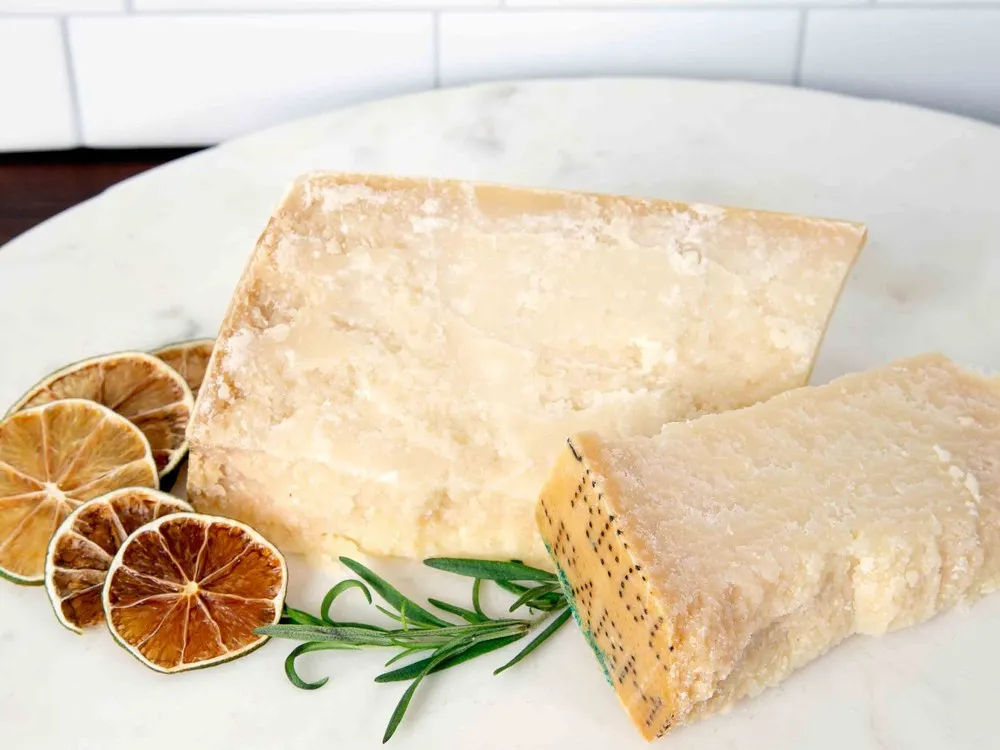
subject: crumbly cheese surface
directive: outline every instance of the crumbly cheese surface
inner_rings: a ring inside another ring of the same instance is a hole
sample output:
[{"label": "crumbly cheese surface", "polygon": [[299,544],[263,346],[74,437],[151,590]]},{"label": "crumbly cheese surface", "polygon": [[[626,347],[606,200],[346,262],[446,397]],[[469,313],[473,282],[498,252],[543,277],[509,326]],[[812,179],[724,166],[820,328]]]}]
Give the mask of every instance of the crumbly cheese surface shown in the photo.
[{"label": "crumbly cheese surface", "polygon": [[652,438],[601,439],[589,433],[574,437],[541,496],[539,526],[570,586],[582,624],[630,714],[645,736],[652,737],[689,718],[712,712],[774,683],[851,634],[878,634],[919,623],[960,602],[975,600],[1000,585],[1000,382],[962,371],[943,357],[925,356],[837,380],[823,387],[798,389],[745,409],[668,425]]},{"label": "crumbly cheese surface", "polygon": [[539,490],[566,436],[587,427],[610,435],[655,434],[665,421],[749,404],[806,382],[825,325],[850,267],[865,240],[862,226],[841,222],[704,206],[441,181],[321,174],[296,182],[262,238],[232,302],[192,425],[191,495],[209,507],[279,530],[286,547],[310,553],[348,540],[373,553],[409,555],[444,554],[544,559],[531,512]]}]

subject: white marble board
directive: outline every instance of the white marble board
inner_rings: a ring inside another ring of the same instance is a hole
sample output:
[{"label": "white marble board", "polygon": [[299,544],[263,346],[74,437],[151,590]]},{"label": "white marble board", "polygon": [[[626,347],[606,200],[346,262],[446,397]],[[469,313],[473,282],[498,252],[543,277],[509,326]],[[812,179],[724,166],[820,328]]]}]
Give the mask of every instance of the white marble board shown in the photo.
[{"label": "white marble board", "polygon": [[[581,80],[492,85],[417,95],[324,115],[222,145],[128,181],[21,236],[0,250],[0,403],[9,403],[37,378],[58,365],[97,353],[213,334],[255,240],[289,180],[301,172],[323,168],[444,176],[625,193],[850,218],[868,223],[871,241],[851,277],[821,352],[815,382],[921,351],[938,350],[972,366],[1000,369],[1000,128],[903,106],[758,85],[650,80]],[[251,657],[223,667],[168,678],[145,670],[99,631],[78,638],[57,625],[42,590],[0,585],[0,745],[85,750],[208,748],[375,747],[402,686],[376,686],[370,681],[381,662],[378,654],[316,654],[303,669],[307,676],[332,675],[327,687],[307,694],[289,686],[281,670],[289,645],[275,641]],[[878,639],[855,638],[770,691],[723,716],[675,732],[658,744],[677,750],[737,748],[860,750],[994,748],[1000,745],[993,718],[1000,695],[1000,595],[917,628]],[[438,748],[643,748],[578,632],[569,626],[541,652],[501,677],[489,676],[490,658],[430,680],[391,746],[399,750]],[[407,563],[375,563],[414,593],[464,595],[468,588]],[[311,570],[293,559],[290,601],[312,609],[339,572]]]}]

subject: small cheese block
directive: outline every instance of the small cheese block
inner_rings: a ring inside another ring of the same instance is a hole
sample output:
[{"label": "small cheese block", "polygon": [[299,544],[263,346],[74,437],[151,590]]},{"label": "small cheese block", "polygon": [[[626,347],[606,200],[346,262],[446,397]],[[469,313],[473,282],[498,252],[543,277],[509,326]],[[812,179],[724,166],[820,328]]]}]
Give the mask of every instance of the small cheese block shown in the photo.
[{"label": "small cheese block", "polygon": [[1000,382],[964,372],[943,357],[927,355],[816,387],[795,390],[748,408],[668,425],[656,436],[606,440],[589,432],[572,437],[541,494],[536,516],[585,634],[628,714],[648,740],[679,724],[722,709],[775,683],[852,634],[875,635],[921,622],[962,601],[972,601],[995,589],[1000,581]]},{"label": "small cheese block", "polygon": [[668,420],[746,405],[806,382],[828,318],[866,233],[856,224],[707,206],[435,180],[315,173],[296,182],[267,227],[232,300],[191,426],[190,496],[200,509],[251,522],[288,550],[327,558],[354,544],[371,553],[411,556],[450,555],[547,560],[532,513],[539,490],[567,435],[590,426],[610,435],[653,434]]}]

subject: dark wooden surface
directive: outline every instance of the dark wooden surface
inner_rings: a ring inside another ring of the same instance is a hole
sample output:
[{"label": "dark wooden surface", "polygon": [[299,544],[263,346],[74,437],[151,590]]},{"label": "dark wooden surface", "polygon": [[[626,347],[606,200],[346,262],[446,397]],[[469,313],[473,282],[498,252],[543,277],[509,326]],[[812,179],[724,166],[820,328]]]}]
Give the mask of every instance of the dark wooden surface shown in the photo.
[{"label": "dark wooden surface", "polygon": [[191,149],[128,150],[116,151],[78,149],[70,151],[22,154],[0,154],[0,247],[9,240],[57,213],[99,193],[115,183],[153,167],[192,152]]}]

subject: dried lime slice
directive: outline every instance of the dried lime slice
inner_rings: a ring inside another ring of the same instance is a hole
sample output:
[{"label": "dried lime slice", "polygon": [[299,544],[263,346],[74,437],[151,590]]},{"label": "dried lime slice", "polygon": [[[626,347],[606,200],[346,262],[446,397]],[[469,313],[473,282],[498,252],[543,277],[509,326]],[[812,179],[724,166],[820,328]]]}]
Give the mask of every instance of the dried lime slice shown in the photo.
[{"label": "dried lime slice", "polygon": [[108,626],[116,640],[139,660],[156,671],[174,673],[233,660],[260,646],[267,638],[254,632],[257,627],[274,624],[280,619],[287,581],[287,567],[279,551],[258,533],[244,524],[225,518],[181,513],[163,517],[142,527],[125,540],[111,564],[102,595]]},{"label": "dried lime slice", "polygon": [[197,339],[168,345],[151,352],[164,361],[184,377],[192,392],[196,397],[204,379],[216,339]]},{"label": "dried lime slice", "polygon": [[193,396],[184,378],[175,370],[157,357],[141,352],[124,352],[95,358],[76,363],[51,374],[30,389],[11,409],[9,414],[37,405],[67,398],[82,398],[92,400],[110,408],[138,426],[148,440],[161,477],[167,476],[180,462],[188,450],[185,432],[193,407]]},{"label": "dried lime slice", "polygon": [[102,600],[103,585],[112,560],[126,537],[145,524],[169,514],[194,511],[189,504],[170,495],[151,488],[129,487],[111,492],[86,502],[75,509],[57,529],[49,544],[45,564],[45,585],[57,617],[62,624],[71,630],[80,633],[85,629],[105,622]]},{"label": "dried lime slice", "polygon": [[138,486],[156,487],[159,479],[148,442],[135,425],[107,408],[88,400],[68,399],[21,411],[0,422],[0,575],[23,584],[42,584],[46,550],[53,533],[68,515],[83,502],[121,487]]}]

